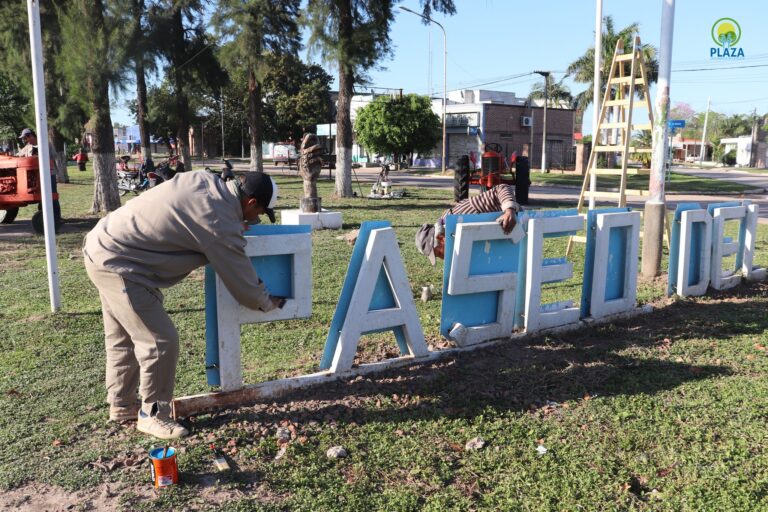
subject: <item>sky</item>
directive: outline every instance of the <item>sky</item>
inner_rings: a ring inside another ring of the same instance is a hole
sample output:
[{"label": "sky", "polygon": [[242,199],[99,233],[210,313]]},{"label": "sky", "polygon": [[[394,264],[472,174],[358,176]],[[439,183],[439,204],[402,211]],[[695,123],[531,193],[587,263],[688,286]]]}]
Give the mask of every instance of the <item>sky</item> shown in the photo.
[{"label": "sky", "polygon": [[[445,27],[447,38],[447,89],[479,88],[515,92],[518,97],[527,97],[534,82],[544,80],[538,74],[512,79],[508,78],[537,70],[550,70],[556,80],[563,79],[565,68],[594,44],[595,0],[455,0],[457,13],[451,17],[434,12],[433,19]],[[672,105],[679,102],[689,103],[695,111],[706,111],[707,97],[711,96],[712,110],[725,114],[748,113],[755,109],[760,113],[768,113],[768,42],[765,36],[765,21],[768,17],[768,3],[764,0],[739,0],[728,2],[708,0],[676,0],[670,91]],[[381,61],[381,68],[369,72],[372,87],[401,89],[406,93],[430,94],[442,97],[444,72],[443,65],[443,32],[436,26],[425,26],[420,18],[398,8],[390,34],[394,48],[393,55]],[[659,47],[662,0],[603,0],[603,16],[613,16],[616,31],[634,22],[639,23],[641,41]],[[715,46],[710,32],[715,21],[724,17],[734,18],[743,32],[737,46],[743,49],[744,59],[710,59],[710,49]],[[134,124],[126,110],[119,108],[114,113],[115,122]],[[574,95],[588,87],[566,79],[565,83]],[[401,4],[420,13],[419,0],[402,0]],[[655,88],[651,89],[651,101],[655,101]],[[334,77],[337,71],[324,64]],[[588,109],[586,120],[592,115]]]}]

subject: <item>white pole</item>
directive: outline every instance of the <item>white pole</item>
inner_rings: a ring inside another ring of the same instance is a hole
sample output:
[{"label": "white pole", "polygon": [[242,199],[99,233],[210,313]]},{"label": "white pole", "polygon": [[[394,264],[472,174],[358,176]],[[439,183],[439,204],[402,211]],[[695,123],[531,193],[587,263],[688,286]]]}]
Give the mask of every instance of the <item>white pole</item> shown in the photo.
[{"label": "white pole", "polygon": [[[598,139],[599,135],[598,131],[599,115],[601,105],[601,77],[602,55],[602,0],[596,0],[595,35],[594,69],[593,80],[593,104],[592,127],[592,145],[593,147],[599,143]],[[596,174],[593,169],[590,169],[590,185],[589,210],[595,209],[596,180]]]},{"label": "white pole", "polygon": [[544,93],[543,127],[542,140],[542,149],[541,168],[541,172],[547,173],[546,150],[547,126],[548,93],[548,83],[549,73],[544,75],[545,84]]},{"label": "white pole", "polygon": [[662,0],[661,33],[659,51],[659,67],[654,114],[651,171],[649,183],[649,198],[645,204],[644,227],[642,258],[642,276],[651,277],[658,275],[660,271],[664,225],[666,213],[665,196],[665,166],[667,159],[668,122],[670,95],[671,61],[673,40],[675,0]]},{"label": "white pole", "polygon": [[707,110],[705,116],[703,131],[700,149],[700,165],[703,165],[703,162],[706,150],[706,138],[708,119],[711,103],[711,96],[708,96]]},{"label": "white pole", "polygon": [[446,168],[446,115],[447,93],[447,37],[446,32],[442,24],[424,15],[400,5],[400,9],[420,17],[440,27],[443,33],[444,39],[444,81],[442,107],[442,174],[445,174]]},{"label": "white pole", "polygon": [[39,0],[27,0],[32,66],[34,97],[36,120],[36,130],[38,141],[38,153],[44,227],[44,231],[48,276],[49,292],[52,312],[58,311],[61,307],[61,298],[59,284],[53,212],[52,189],[50,167],[50,154],[48,140],[47,109],[45,96],[41,30],[39,10]]},{"label": "white pole", "polygon": [[444,86],[443,91],[442,114],[442,174],[445,174],[446,170],[446,115],[447,93],[447,37],[446,32],[443,26],[433,20],[430,20],[442,29],[444,37]]}]

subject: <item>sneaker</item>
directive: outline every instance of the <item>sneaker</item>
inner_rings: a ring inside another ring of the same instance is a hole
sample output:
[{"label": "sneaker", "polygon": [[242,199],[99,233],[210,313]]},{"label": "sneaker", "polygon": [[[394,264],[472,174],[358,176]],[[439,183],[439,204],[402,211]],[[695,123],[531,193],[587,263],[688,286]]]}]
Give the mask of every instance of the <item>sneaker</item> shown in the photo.
[{"label": "sneaker", "polygon": [[157,415],[148,415],[142,411],[138,413],[137,429],[138,431],[151,435],[157,438],[167,440],[172,439],[176,439],[187,436],[190,432],[178,423],[168,418],[164,418]]},{"label": "sneaker", "polygon": [[118,422],[136,421],[139,413],[140,407],[139,401],[134,404],[127,406],[110,406],[109,421]]}]

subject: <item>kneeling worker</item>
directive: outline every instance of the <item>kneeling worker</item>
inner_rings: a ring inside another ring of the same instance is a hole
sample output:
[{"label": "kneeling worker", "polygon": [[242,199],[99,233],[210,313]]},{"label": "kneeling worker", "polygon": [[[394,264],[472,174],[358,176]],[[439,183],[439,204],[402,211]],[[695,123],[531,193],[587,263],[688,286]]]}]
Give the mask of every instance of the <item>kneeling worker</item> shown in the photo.
[{"label": "kneeling worker", "polygon": [[422,224],[416,234],[416,245],[419,251],[429,258],[430,262],[434,265],[436,256],[442,259],[444,258],[444,232],[445,218],[449,215],[474,214],[496,212],[502,212],[500,216],[496,219],[504,233],[509,234],[514,228],[516,224],[516,213],[521,209],[515,199],[514,188],[510,185],[501,184],[489,189],[481,194],[462,200],[452,207],[446,210],[436,224]]},{"label": "kneeling worker", "polygon": [[[285,298],[270,296],[245,253],[244,222],[256,222],[259,215],[266,214],[273,223],[278,189],[272,178],[263,173],[251,172],[227,182],[206,171],[181,174],[131,200],[102,219],[86,237],[83,248],[85,266],[90,279],[99,290],[105,331],[107,400],[110,405],[110,421],[137,420],[137,430],[162,439],[175,439],[188,434],[188,430],[171,419],[170,405],[173,395],[179,347],[178,333],[163,305],[161,289],[175,285],[195,269],[209,262],[237,301],[251,309],[269,311],[285,304]],[[142,400],[137,402],[137,388]]]}]

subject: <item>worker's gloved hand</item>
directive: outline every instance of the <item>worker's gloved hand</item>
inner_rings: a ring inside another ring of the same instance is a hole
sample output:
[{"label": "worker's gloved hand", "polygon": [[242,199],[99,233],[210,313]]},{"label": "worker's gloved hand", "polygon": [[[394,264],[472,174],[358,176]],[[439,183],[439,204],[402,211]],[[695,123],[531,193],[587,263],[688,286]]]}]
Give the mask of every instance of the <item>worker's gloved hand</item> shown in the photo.
[{"label": "worker's gloved hand", "polygon": [[501,216],[496,219],[496,221],[501,227],[505,234],[509,234],[514,228],[516,224],[515,212],[511,209],[507,209]]}]

